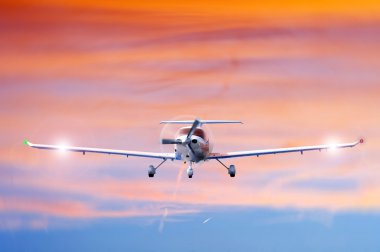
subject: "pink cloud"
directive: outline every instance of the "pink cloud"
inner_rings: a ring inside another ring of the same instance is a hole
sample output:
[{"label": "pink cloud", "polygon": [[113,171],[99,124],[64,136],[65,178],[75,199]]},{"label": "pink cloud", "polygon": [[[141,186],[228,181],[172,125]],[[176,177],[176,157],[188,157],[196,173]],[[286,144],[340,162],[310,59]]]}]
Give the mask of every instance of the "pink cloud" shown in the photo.
[{"label": "pink cloud", "polygon": [[[173,211],[182,214],[203,210],[199,205],[216,206],[248,206],[374,210],[379,209],[379,169],[378,162],[379,89],[378,18],[354,9],[347,10],[336,4],[328,12],[334,17],[328,21],[298,16],[284,23],[282,19],[252,19],[244,15],[225,16],[213,11],[209,2],[197,7],[207,9],[207,15],[177,15],[180,6],[160,5],[158,10],[140,6],[120,6],[116,3],[94,2],[98,9],[90,8],[87,2],[72,1],[67,3],[12,5],[1,10],[1,19],[6,21],[1,29],[0,53],[5,60],[0,63],[0,100],[1,132],[0,161],[1,183],[11,191],[0,204],[0,212],[29,213],[70,218],[132,217],[162,214],[161,204],[186,205],[186,209]],[[66,137],[77,145],[159,152],[160,121],[184,114],[192,114],[207,119],[241,119],[246,124],[239,126],[211,127],[215,142],[214,151],[234,151],[259,148],[283,147],[324,143],[330,135],[337,136],[343,141],[352,141],[363,135],[368,141],[360,147],[340,152],[337,158],[322,153],[252,158],[227,161],[236,164],[239,171],[234,181],[230,179],[223,168],[211,161],[196,168],[195,180],[188,180],[176,175],[182,164],[164,166],[154,181],[146,178],[146,166],[155,161],[132,158],[71,154],[63,158],[51,152],[36,151],[21,145],[24,138],[37,142],[54,143],[58,137]],[[358,186],[344,190],[305,188],[289,186],[314,179],[347,179]],[[12,228],[23,226],[42,229],[50,224],[41,220],[27,222],[10,219],[6,225]],[[97,208],[108,201],[129,202],[129,208],[120,210],[105,210]],[[27,197],[18,191],[29,190],[33,197]],[[48,200],[47,192],[57,196],[55,200]],[[81,195],[90,198],[89,202],[80,201]],[[244,14],[245,10],[237,8],[234,13]],[[309,13],[310,9],[303,5],[304,10],[294,10]],[[59,9],[69,3],[71,8]],[[120,178],[120,173],[132,176]],[[368,8],[364,3],[359,9]]]}]

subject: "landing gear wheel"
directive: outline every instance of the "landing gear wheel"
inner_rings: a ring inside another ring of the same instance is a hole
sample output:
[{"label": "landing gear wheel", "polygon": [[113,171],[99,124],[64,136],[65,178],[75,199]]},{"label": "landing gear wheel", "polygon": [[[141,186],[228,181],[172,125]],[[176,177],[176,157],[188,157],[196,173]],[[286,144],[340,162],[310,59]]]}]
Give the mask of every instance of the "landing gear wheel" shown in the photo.
[{"label": "landing gear wheel", "polygon": [[235,166],[234,165],[230,165],[228,169],[228,174],[229,172],[230,177],[235,177],[236,171]]},{"label": "landing gear wheel", "polygon": [[230,176],[231,177],[235,177],[236,173],[236,170],[234,165],[231,165],[228,167],[222,162],[218,159],[216,158],[217,161],[227,169],[228,173]]},{"label": "landing gear wheel", "polygon": [[154,175],[156,172],[156,168],[152,165],[150,165],[148,169],[148,176],[150,177],[154,177]]},{"label": "landing gear wheel", "polygon": [[191,164],[190,165],[187,170],[187,174],[189,178],[192,178],[193,174],[193,170]]}]

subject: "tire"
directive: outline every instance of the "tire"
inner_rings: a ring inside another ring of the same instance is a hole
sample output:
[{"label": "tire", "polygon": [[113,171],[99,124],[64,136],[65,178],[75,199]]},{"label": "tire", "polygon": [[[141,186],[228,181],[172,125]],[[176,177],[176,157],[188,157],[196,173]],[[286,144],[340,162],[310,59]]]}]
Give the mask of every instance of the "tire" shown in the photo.
[{"label": "tire", "polygon": [[235,177],[236,171],[235,166],[234,165],[230,165],[228,169],[228,174],[229,172],[230,177]]}]

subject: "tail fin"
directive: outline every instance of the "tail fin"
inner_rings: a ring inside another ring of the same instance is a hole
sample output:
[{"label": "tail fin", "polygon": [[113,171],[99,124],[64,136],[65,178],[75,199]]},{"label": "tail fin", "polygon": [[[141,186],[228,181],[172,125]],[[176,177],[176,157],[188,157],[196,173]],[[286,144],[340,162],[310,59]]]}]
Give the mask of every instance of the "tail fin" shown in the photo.
[{"label": "tail fin", "polygon": [[[241,121],[229,120],[198,120],[200,121],[200,125],[205,124],[242,124],[242,122]],[[180,121],[161,121],[160,124],[193,124],[195,120],[182,120]]]}]

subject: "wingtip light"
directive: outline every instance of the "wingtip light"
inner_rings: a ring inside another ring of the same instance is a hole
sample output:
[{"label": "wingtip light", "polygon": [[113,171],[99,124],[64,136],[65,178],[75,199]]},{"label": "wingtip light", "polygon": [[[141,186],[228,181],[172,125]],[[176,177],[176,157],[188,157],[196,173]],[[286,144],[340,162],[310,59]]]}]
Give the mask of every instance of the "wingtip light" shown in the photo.
[{"label": "wingtip light", "polygon": [[28,146],[30,146],[30,142],[26,139],[25,138],[23,143]]}]

